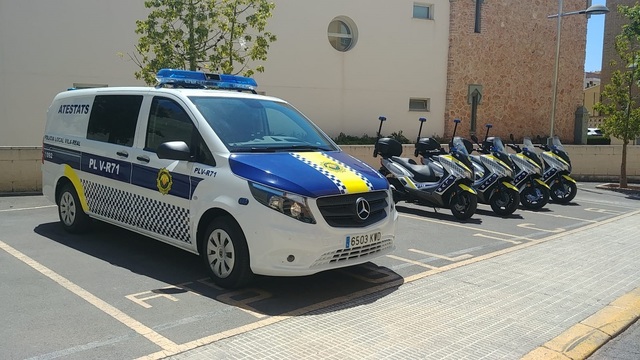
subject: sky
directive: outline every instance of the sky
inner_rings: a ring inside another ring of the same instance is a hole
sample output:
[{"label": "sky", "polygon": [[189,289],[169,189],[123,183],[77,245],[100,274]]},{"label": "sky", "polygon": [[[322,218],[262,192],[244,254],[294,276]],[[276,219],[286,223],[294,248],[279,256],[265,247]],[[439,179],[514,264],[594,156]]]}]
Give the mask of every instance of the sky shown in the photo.
[{"label": "sky", "polygon": [[[604,28],[604,23],[606,15],[595,15],[588,18],[587,27],[586,56],[585,61],[585,71],[600,71],[601,69]],[[599,4],[606,5],[606,0],[593,0],[591,4]],[[616,11],[610,8],[609,11]]]}]

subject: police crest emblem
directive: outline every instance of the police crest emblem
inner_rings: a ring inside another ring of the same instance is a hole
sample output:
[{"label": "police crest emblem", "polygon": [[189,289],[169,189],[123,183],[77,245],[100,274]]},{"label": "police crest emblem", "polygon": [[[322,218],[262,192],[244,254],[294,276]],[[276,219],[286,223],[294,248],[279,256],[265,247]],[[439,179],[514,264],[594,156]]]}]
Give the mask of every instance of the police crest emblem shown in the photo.
[{"label": "police crest emblem", "polygon": [[168,194],[171,189],[173,183],[172,180],[172,176],[170,172],[165,168],[161,168],[158,173],[156,182],[159,192],[163,194],[164,195]]}]

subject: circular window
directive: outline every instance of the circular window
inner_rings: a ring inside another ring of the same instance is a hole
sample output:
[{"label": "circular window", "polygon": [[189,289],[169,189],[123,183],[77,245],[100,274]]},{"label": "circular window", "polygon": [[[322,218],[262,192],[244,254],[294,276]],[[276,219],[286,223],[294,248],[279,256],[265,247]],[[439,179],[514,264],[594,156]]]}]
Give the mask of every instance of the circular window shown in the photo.
[{"label": "circular window", "polygon": [[330,44],[337,50],[343,52],[350,50],[355,46],[357,38],[357,29],[354,22],[350,19],[345,17],[337,17],[331,21],[328,27],[328,39]]}]

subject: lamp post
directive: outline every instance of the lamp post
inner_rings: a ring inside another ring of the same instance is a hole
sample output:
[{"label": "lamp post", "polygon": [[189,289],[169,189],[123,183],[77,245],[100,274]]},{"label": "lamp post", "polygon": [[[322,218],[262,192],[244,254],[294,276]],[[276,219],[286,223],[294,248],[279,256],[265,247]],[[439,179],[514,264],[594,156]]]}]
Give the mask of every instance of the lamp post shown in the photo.
[{"label": "lamp post", "polygon": [[555,59],[553,86],[552,104],[550,126],[550,134],[548,140],[548,144],[551,145],[554,134],[555,117],[556,113],[557,97],[558,74],[559,68],[560,41],[562,18],[565,16],[581,14],[592,15],[606,14],[610,10],[604,5],[593,5],[584,10],[574,11],[563,13],[563,0],[558,0],[558,13],[553,15],[549,15],[548,18],[557,18],[557,31]]}]

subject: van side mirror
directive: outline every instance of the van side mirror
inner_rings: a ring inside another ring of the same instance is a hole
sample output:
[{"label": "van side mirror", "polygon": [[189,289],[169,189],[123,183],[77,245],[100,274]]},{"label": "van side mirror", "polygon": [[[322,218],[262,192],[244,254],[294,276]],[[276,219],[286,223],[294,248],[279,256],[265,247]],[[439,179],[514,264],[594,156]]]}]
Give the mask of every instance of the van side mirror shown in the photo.
[{"label": "van side mirror", "polygon": [[191,161],[192,159],[190,150],[188,146],[185,142],[181,141],[169,141],[171,142],[166,142],[159,145],[156,151],[158,158],[162,159],[177,160]]}]

